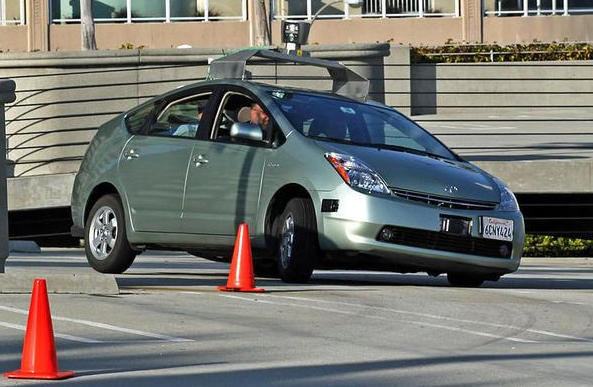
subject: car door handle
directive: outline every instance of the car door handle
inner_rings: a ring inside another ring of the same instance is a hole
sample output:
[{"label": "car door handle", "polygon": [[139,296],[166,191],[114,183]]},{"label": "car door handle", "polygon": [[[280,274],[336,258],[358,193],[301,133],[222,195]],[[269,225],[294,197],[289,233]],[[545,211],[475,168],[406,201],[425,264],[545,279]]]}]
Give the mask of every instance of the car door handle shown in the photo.
[{"label": "car door handle", "polygon": [[140,156],[138,152],[134,149],[130,149],[125,152],[124,151],[124,156],[127,160],[131,160],[132,159],[137,158]]},{"label": "car door handle", "polygon": [[193,157],[193,161],[196,166],[201,166],[201,165],[209,163],[209,161],[206,156],[200,154],[200,155],[195,156]]}]

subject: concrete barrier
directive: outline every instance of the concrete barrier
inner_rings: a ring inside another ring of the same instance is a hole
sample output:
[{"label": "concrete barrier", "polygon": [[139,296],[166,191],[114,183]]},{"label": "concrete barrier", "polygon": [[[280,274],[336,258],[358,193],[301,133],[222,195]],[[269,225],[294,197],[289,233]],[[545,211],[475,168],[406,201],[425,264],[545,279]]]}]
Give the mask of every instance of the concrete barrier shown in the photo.
[{"label": "concrete barrier", "polygon": [[8,209],[7,204],[6,163],[5,151],[6,147],[5,116],[5,112],[4,108],[6,103],[14,102],[15,98],[15,83],[11,80],[0,80],[0,167],[0,273],[4,273],[5,269],[5,262],[8,257],[9,250],[8,243]]},{"label": "concrete barrier", "polygon": [[120,293],[114,275],[98,274],[58,274],[36,273],[19,273],[7,273],[0,275],[0,294],[25,294],[31,292],[33,281],[37,278],[43,278],[47,280],[48,293],[71,294],[115,295]]}]

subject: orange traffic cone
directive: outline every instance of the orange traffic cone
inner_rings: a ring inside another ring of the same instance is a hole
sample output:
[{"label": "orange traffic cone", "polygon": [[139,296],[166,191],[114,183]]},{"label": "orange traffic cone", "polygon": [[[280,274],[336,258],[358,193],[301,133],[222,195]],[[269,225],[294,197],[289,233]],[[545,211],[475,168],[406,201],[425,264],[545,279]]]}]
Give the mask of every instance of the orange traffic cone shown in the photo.
[{"label": "orange traffic cone", "polygon": [[226,286],[220,286],[216,288],[221,291],[256,292],[263,292],[266,290],[259,288],[255,288],[255,283],[253,270],[252,255],[249,237],[249,231],[247,223],[240,223],[235,243],[231,266],[228,279]]},{"label": "orange traffic cone", "polygon": [[59,372],[52,325],[46,286],[46,281],[43,279],[35,279],[34,284],[28,319],[23,348],[20,370],[4,373],[3,377],[22,379],[63,379],[74,376],[74,372],[70,371]]}]

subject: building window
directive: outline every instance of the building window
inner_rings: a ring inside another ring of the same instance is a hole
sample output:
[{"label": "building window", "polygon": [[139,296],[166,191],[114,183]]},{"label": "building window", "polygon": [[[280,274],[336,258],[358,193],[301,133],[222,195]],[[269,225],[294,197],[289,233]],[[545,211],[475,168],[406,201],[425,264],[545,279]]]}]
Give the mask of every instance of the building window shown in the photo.
[{"label": "building window", "polygon": [[[168,22],[193,21],[240,20],[244,22],[247,18],[247,0],[119,0],[93,0],[93,6],[94,18],[95,22],[121,22],[125,23],[144,22]],[[80,0],[50,0],[52,24],[80,23]]]},{"label": "building window", "polygon": [[[319,14],[318,18],[352,18],[361,17],[365,18],[410,17],[446,16],[450,17],[459,16],[459,0],[364,0],[361,7],[350,7],[339,2],[331,5],[324,10]],[[329,3],[333,3],[335,0],[273,0],[274,12],[274,18],[279,19],[311,19],[320,8]]]},{"label": "building window", "polygon": [[593,0],[484,0],[484,8],[486,16],[535,16],[558,15],[566,15],[593,14]]},{"label": "building window", "polygon": [[25,23],[24,10],[24,4],[25,0],[0,0],[0,25],[22,25]]}]

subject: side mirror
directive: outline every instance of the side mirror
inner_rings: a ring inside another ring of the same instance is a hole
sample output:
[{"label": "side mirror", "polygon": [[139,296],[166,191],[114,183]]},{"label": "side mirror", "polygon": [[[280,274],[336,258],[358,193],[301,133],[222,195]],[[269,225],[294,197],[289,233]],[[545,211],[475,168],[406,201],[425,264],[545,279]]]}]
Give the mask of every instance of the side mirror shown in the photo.
[{"label": "side mirror", "polygon": [[251,124],[252,123],[235,122],[232,126],[230,132],[230,136],[233,138],[237,138],[249,140],[254,141],[263,141],[263,134],[262,130],[259,125]]}]

